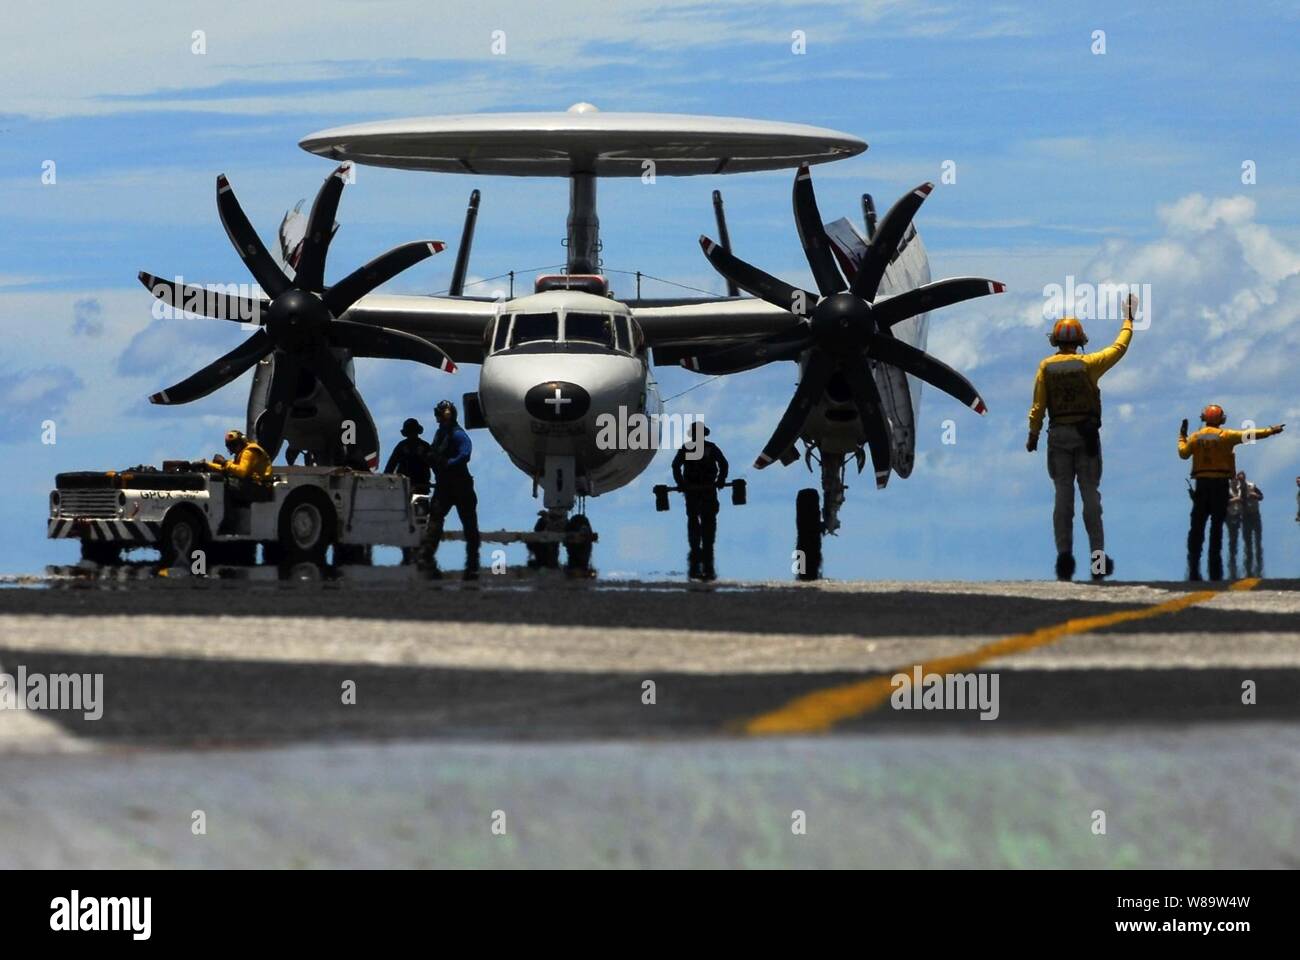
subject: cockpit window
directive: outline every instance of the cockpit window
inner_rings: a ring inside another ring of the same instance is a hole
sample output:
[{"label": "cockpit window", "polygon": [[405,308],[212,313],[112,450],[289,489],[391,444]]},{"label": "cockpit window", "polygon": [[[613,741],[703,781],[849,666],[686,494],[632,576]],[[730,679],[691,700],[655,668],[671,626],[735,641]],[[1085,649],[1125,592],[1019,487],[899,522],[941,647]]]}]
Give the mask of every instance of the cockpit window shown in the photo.
[{"label": "cockpit window", "polygon": [[493,352],[499,351],[505,347],[509,330],[511,317],[508,315],[503,315],[498,319],[492,348]]},{"label": "cockpit window", "polygon": [[571,312],[566,314],[565,329],[565,339],[570,342],[575,341],[593,342],[611,348],[615,345],[613,317],[606,314],[580,313]]},{"label": "cockpit window", "polygon": [[558,341],[558,316],[553,313],[524,313],[515,315],[511,342],[513,346],[536,341]]}]

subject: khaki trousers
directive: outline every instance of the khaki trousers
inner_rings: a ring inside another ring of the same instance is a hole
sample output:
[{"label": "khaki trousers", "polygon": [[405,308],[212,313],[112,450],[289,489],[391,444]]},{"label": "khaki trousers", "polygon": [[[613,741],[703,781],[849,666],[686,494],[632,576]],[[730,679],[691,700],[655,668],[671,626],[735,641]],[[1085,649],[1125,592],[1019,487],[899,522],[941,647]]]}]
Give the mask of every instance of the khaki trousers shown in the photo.
[{"label": "khaki trousers", "polygon": [[1055,542],[1058,554],[1073,554],[1074,489],[1077,485],[1083,508],[1083,518],[1091,553],[1104,552],[1104,539],[1101,497],[1099,486],[1102,473],[1102,458],[1099,448],[1097,456],[1088,456],[1080,429],[1072,424],[1049,427],[1047,449],[1047,469],[1055,485],[1055,504],[1053,518]]}]

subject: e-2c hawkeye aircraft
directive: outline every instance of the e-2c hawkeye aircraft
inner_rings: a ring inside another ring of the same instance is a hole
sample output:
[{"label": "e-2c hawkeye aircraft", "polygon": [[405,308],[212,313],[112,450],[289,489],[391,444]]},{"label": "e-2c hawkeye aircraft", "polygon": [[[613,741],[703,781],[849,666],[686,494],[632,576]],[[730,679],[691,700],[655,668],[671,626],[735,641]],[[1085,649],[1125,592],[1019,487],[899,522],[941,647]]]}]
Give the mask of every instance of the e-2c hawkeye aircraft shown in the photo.
[{"label": "e-2c hawkeye aircraft", "polygon": [[[930,282],[928,260],[912,220],[933,186],[925,183],[905,195],[877,222],[870,198],[864,195],[865,236],[846,218],[824,225],[814,195],[810,166],[860,154],[868,145],[844,133],[798,124],[700,116],[605,113],[583,102],[562,113],[483,114],[384,121],[324,130],[300,141],[303,149],[342,163],[325,181],[296,237],[282,230],[280,263],[259,239],[224,175],[217,180],[217,206],[227,233],[260,288],[260,297],[223,295],[142,273],[141,280],[157,298],[175,307],[222,319],[254,319],[259,329],[231,352],[150,400],[175,405],[204,397],[254,368],[247,429],[274,458],[285,442],[319,463],[377,467],[379,436],[353,379],[353,357],[407,358],[450,373],[460,364],[481,364],[478,390],[464,394],[465,426],[486,427],[543,496],[538,531],[590,530],[580,503],[633,481],[653,460],[654,448],[611,447],[596,440],[602,416],[657,415],[662,407],[651,360],[713,375],[739,372],[782,360],[799,364],[798,388],[754,465],[796,462],[801,440],[806,462],[819,461],[823,502],[818,512],[814,489],[800,493],[801,531],[813,517],[819,555],[821,534],[837,531],[849,461],[861,472],[869,453],[877,486],[912,472],[921,382],[929,383],[982,414],[985,404],[967,378],[924,352],[929,310],[1004,290],[998,282],[969,277]],[[473,192],[448,296],[381,295],[374,289],[445,246],[437,240],[399,245],[330,286],[325,283],[326,258],[350,164],[486,176],[566,177],[570,194],[564,274],[538,277],[533,294],[506,299],[469,298],[462,292],[480,197]],[[794,168],[793,217],[817,290],[794,287],[741,260],[731,252],[719,194],[713,194],[720,239],[699,238],[705,255],[727,282],[727,297],[614,300],[602,271],[596,183],[602,177],[717,175]]]}]

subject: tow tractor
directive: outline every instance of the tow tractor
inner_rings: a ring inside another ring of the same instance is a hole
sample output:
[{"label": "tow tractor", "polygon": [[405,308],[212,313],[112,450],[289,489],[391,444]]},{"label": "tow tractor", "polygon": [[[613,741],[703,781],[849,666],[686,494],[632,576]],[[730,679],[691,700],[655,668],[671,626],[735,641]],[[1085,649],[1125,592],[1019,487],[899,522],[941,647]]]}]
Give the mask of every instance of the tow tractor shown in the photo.
[{"label": "tow tractor", "polygon": [[104,566],[121,562],[125,549],[156,547],[164,565],[190,564],[200,549],[214,562],[254,564],[257,545],[263,546],[263,559],[268,562],[321,561],[333,545],[336,563],[365,561],[372,546],[417,547],[424,519],[412,497],[407,478],[396,474],[377,474],[340,467],[308,466],[276,466],[271,487],[240,495],[217,474],[189,461],[165,461],[161,470],[147,465],[122,471],[59,473],[49,500],[48,538],[81,540],[82,558]]}]

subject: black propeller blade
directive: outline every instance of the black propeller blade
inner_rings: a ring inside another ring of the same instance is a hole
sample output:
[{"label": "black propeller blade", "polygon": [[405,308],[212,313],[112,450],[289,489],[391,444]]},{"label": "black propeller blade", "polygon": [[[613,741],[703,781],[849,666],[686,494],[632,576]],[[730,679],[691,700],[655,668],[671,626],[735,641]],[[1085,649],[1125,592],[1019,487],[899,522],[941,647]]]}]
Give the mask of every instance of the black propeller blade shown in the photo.
[{"label": "black propeller blade", "polygon": [[866,350],[867,356],[892,364],[943,391],[980,414],[985,413],[987,408],[977,390],[968,379],[941,361],[918,349],[900,340],[883,337],[877,337],[870,342]]},{"label": "black propeller blade", "polygon": [[339,166],[324,182],[316,197],[309,215],[307,227],[295,272],[295,286],[316,293],[322,292],[324,283],[324,269],[329,245],[334,233],[335,218],[343,189],[352,168],[348,162]]},{"label": "black propeller blade", "polygon": [[806,320],[799,328],[758,342],[709,350],[683,360],[683,365],[704,373],[729,373],[803,355],[802,378],[790,403],[755,465],[759,469],[780,458],[802,434],[809,412],[821,400],[834,375],[839,374],[850,391],[872,459],[878,487],[885,487],[892,465],[891,427],[868,358],[895,366],[948,393],[982,415],[987,408],[971,382],[944,363],[892,336],[890,328],[908,318],[976,297],[1004,292],[1004,284],[980,278],[956,278],[936,282],[875,302],[881,282],[919,208],[934,187],[925,182],[899,200],[871,232],[867,252],[850,285],[846,283],[821,220],[808,167],[803,164],[794,178],[793,205],[797,231],[821,296],[790,285],[741,260],[707,238],[700,238],[706,257],[724,278],[768,303],[789,311]]},{"label": "black propeller blade", "polygon": [[797,231],[812,273],[822,296],[828,296],[841,292],[848,287],[839,269],[817,205],[809,168],[805,162],[799,169],[795,178],[793,190],[793,208]]},{"label": "black propeller blade", "polygon": [[843,375],[849,386],[862,422],[870,451],[878,490],[887,485],[892,463],[891,427],[884,411],[878,388],[865,362],[861,363],[847,362],[842,367]]},{"label": "black propeller blade", "polygon": [[701,247],[709,261],[722,276],[744,290],[776,307],[789,311],[799,316],[808,316],[819,299],[817,295],[785,283],[736,257],[706,236],[702,235],[699,240]]},{"label": "black propeller blade", "polygon": [[316,348],[308,366],[317,376],[339,409],[345,435],[350,431],[353,442],[345,445],[345,455],[349,449],[357,451],[356,460],[363,461],[369,469],[377,469],[379,456],[379,442],[373,421],[354,383],[326,347],[322,346]]},{"label": "black propeller blade", "polygon": [[418,336],[393,329],[348,321],[336,320],[331,326],[331,338],[333,345],[347,349],[354,356],[360,356],[391,359],[409,359],[451,373],[457,369],[451,358],[442,349]]},{"label": "black propeller blade", "polygon": [[258,330],[241,345],[184,380],[149,397],[151,403],[162,405],[173,405],[186,403],[202,398],[236,379],[274,349],[274,343],[264,330]]},{"label": "black propeller blade", "polygon": [[873,305],[873,315],[881,328],[889,328],[902,321],[930,311],[978,297],[1005,292],[1005,284],[980,278],[953,278],[930,283],[893,297],[888,298]]},{"label": "black propeller blade", "polygon": [[797,440],[810,411],[819,400],[835,371],[835,362],[825,351],[814,349],[810,353],[799,383],[791,400],[772,435],[755,462],[755,468],[761,469],[780,458]]},{"label": "black propeller blade", "polygon": [[274,458],[284,437],[285,426],[305,371],[315,377],[335,402],[344,422],[344,432],[354,440],[343,445],[343,461],[377,466],[378,440],[373,421],[336,351],[347,350],[351,355],[411,359],[451,373],[456,366],[440,347],[409,334],[339,319],[356,301],[407,268],[445,249],[441,241],[424,241],[397,246],[344,278],[338,285],[325,289],[324,272],[339,202],[351,166],[344,163],[327,178],[315,197],[293,280],[276,264],[255,232],[224,175],[217,178],[217,200],[220,217],[230,239],[267,297],[263,300],[223,295],[141,273],[139,278],[155,297],[177,308],[214,317],[261,323],[261,328],[241,346],[176,385],[151,396],[153,403],[176,404],[197,399],[236,379],[260,359],[274,353],[274,365],[265,408],[255,425],[256,438]]},{"label": "black propeller blade", "polygon": [[258,442],[269,452],[277,450],[283,440],[285,425],[298,391],[299,384],[302,377],[303,366],[295,355],[280,351],[275,354],[274,369],[263,412],[258,417],[254,427]]},{"label": "black propeller blade", "polygon": [[290,288],[290,282],[265,247],[242,209],[226,176],[222,174],[217,177],[217,205],[220,218],[229,238],[252,275],[268,297],[275,298]]},{"label": "black propeller blade", "polygon": [[874,301],[881,281],[917,211],[933,189],[934,184],[927,182],[912,190],[894,204],[879,223],[869,244],[867,256],[854,278],[851,291],[854,295],[869,301]]},{"label": "black propeller blade", "polygon": [[445,244],[440,241],[417,241],[399,246],[381,255],[355,271],[325,292],[324,302],[334,316],[339,317],[359,299],[402,272],[409,267],[445,249]]},{"label": "black propeller blade", "polygon": [[264,299],[253,300],[203,288],[165,280],[142,271],[138,275],[138,279],[157,299],[179,311],[195,313],[211,318],[258,324],[270,302]]}]

